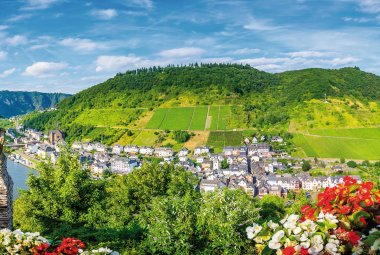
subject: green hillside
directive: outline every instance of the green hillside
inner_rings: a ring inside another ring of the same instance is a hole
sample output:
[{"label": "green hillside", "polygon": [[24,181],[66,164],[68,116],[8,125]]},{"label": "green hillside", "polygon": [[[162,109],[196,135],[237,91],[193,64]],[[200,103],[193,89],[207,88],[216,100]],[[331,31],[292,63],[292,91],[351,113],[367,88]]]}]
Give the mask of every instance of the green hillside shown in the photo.
[{"label": "green hillside", "polygon": [[59,93],[50,93],[30,92],[8,91],[0,91],[0,116],[8,118],[17,115],[21,115],[32,111],[55,107],[61,100],[70,96],[70,95]]},{"label": "green hillside", "polygon": [[[223,145],[230,140],[235,144],[241,139],[241,131],[254,129],[273,131],[290,132],[295,134],[310,135],[309,131],[317,129],[354,128],[373,127],[380,123],[380,109],[378,104],[380,97],[380,77],[363,71],[358,68],[326,69],[309,69],[273,74],[263,72],[246,65],[224,64],[193,65],[178,67],[170,66],[165,68],[155,67],[129,71],[83,91],[59,103],[57,111],[40,114],[33,114],[26,117],[24,124],[29,127],[45,130],[55,127],[57,123],[68,135],[69,141],[78,140],[101,140],[109,144],[117,142],[124,144],[129,143],[138,143],[144,146],[144,136],[148,137],[146,145],[159,145],[172,144],[172,140],[168,134],[164,138],[158,133],[164,130],[187,130],[197,133],[191,145],[203,143]],[[301,138],[297,140],[305,155],[316,155],[307,152],[307,143],[303,143]],[[219,134],[214,132],[226,131],[218,142]],[[360,157],[372,156],[373,154],[359,154]],[[328,152],[320,156],[326,156],[335,154]]]}]

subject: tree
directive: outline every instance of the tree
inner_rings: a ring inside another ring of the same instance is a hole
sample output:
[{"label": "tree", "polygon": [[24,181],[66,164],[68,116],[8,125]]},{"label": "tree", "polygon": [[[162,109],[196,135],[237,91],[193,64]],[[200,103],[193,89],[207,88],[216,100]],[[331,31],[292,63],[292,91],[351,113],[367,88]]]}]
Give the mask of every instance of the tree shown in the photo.
[{"label": "tree", "polygon": [[349,161],[347,162],[347,166],[348,166],[352,168],[356,168],[357,167],[357,163],[354,161]]},{"label": "tree", "polygon": [[246,227],[257,221],[259,217],[258,208],[260,203],[240,190],[234,190],[222,189],[214,192],[208,192],[203,194],[197,221],[198,243],[199,247],[203,247],[198,254],[253,254],[254,251],[246,250],[252,248],[248,245],[245,231]]},{"label": "tree", "polygon": [[43,233],[47,233],[58,232],[62,229],[73,229],[83,227],[86,225],[85,219],[88,212],[105,198],[105,186],[102,180],[96,181],[91,179],[89,172],[80,167],[77,156],[71,156],[67,151],[62,153],[56,167],[44,163],[40,166],[38,175],[30,175],[27,182],[29,189],[21,192],[20,197],[15,201],[14,216],[14,226],[25,231],[39,231]]},{"label": "tree", "polygon": [[266,195],[260,200],[261,204],[260,217],[261,215],[260,221],[263,222],[271,220],[274,221],[278,221],[282,219],[285,213],[285,203],[284,199],[278,196],[274,195]]},{"label": "tree", "polygon": [[197,248],[196,241],[197,237],[196,228],[197,214],[199,210],[200,201],[199,196],[195,196],[188,194],[183,197],[179,196],[157,197],[152,200],[150,210],[146,211],[139,216],[141,226],[147,230],[145,238],[142,245],[145,254],[193,254]]},{"label": "tree", "polygon": [[189,140],[191,136],[187,131],[183,131],[179,130],[180,131],[175,131],[174,134],[174,140],[178,142],[179,143],[183,143]]},{"label": "tree", "polygon": [[340,161],[341,164],[345,163],[347,161],[343,158],[341,158]]},{"label": "tree", "polygon": [[304,160],[302,166],[302,170],[305,171],[309,171],[311,169],[311,165],[309,161]]},{"label": "tree", "polygon": [[221,161],[221,167],[222,169],[226,169],[229,168],[229,165],[226,159],[225,159]]}]

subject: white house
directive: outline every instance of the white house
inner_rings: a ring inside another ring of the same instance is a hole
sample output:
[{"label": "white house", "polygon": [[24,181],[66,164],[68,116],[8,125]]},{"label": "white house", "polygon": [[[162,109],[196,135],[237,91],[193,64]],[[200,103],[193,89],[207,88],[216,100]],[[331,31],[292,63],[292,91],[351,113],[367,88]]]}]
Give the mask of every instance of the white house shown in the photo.
[{"label": "white house", "polygon": [[51,147],[46,145],[40,145],[42,146],[38,149],[37,154],[40,158],[45,159],[51,158],[51,156],[54,151],[55,150]]},{"label": "white house", "polygon": [[149,156],[153,155],[154,151],[155,150],[151,147],[150,147],[142,146],[144,147],[140,147],[139,152],[140,154],[145,155],[149,155]]},{"label": "white house", "polygon": [[210,153],[210,149],[206,146],[202,147],[201,146],[197,146],[194,150],[194,155],[197,156],[205,154],[209,154]]},{"label": "white house", "polygon": [[72,148],[72,149],[79,150],[83,149],[83,147],[82,143],[75,141],[74,143],[73,141]]},{"label": "white house", "polygon": [[113,146],[112,151],[113,154],[119,155],[124,151],[124,147],[121,145],[116,144],[116,145]]},{"label": "white house", "polygon": [[184,147],[184,148],[181,149],[178,153],[178,157],[184,157],[188,155],[189,154],[189,150],[188,149]]},{"label": "white house", "polygon": [[281,142],[283,142],[283,138],[279,136],[273,136],[271,140],[271,142],[283,143]]},{"label": "white house", "polygon": [[133,169],[139,165],[138,161],[134,159],[130,159],[125,157],[120,157],[112,160],[111,161],[111,171],[115,173],[118,173],[127,174],[133,171]]},{"label": "white house", "polygon": [[173,149],[166,147],[162,147],[160,148],[156,148],[154,152],[155,156],[160,157],[172,157],[174,154]]},{"label": "white house", "polygon": [[138,154],[139,152],[139,147],[135,145],[128,145],[124,147],[124,152],[130,154]]},{"label": "white house", "polygon": [[97,152],[101,152],[103,153],[107,152],[107,147],[104,145],[100,143],[96,143],[98,144],[95,144],[95,149]]}]

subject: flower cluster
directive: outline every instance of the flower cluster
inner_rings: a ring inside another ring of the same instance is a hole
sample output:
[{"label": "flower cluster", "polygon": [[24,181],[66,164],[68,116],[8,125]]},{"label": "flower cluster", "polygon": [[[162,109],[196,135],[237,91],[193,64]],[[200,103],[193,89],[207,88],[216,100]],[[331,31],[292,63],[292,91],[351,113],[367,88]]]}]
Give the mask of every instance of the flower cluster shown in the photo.
[{"label": "flower cluster", "polygon": [[118,253],[111,250],[107,248],[100,248],[96,250],[92,250],[88,251],[85,250],[86,246],[85,243],[80,240],[73,238],[67,238],[63,239],[61,243],[57,246],[51,245],[47,239],[43,237],[38,233],[31,233],[27,232],[25,233],[19,230],[11,231],[7,229],[2,229],[0,232],[0,254],[6,254],[15,255],[22,254],[45,255],[77,255],[81,254],[86,255],[118,255]]},{"label": "flower cluster", "polygon": [[[345,175],[343,184],[339,184],[331,188],[327,188],[318,195],[317,210],[327,213],[342,215],[342,216],[349,217],[358,212],[366,212],[369,214],[368,218],[373,215],[374,212],[378,212],[380,200],[380,191],[375,189],[373,182],[364,182],[360,184],[353,178]],[[366,225],[365,219],[361,219],[361,227]],[[380,223],[380,216],[377,214],[375,219]],[[312,217],[310,210],[309,215],[305,215],[305,217]]]},{"label": "flower cluster", "polygon": [[41,237],[39,233],[30,233],[28,232],[24,233],[19,230],[11,231],[7,229],[2,229],[0,232],[0,254],[27,254],[32,252],[34,247],[35,247],[48,242],[45,238]]},{"label": "flower cluster", "polygon": [[277,224],[271,221],[265,223],[261,226],[255,223],[246,229],[247,237],[253,240],[257,254],[295,255],[293,254],[308,255],[306,254],[316,255],[363,254],[380,254],[380,230],[379,213],[380,195],[378,190],[374,189],[373,184],[368,182],[358,184],[355,179],[348,177],[344,177],[344,183],[332,188],[328,188],[318,195],[317,208],[306,204],[301,210],[302,215],[293,214],[287,216]]}]

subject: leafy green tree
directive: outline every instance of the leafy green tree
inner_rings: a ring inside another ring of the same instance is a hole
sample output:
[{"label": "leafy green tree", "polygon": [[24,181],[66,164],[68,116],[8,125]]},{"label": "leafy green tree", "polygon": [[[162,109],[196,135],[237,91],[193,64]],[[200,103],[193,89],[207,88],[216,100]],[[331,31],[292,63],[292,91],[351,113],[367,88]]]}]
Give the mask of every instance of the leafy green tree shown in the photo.
[{"label": "leafy green tree", "polygon": [[83,227],[86,223],[84,219],[89,211],[101,201],[105,198],[105,188],[104,181],[92,180],[88,171],[82,169],[78,162],[78,158],[66,152],[61,155],[56,167],[44,163],[40,166],[38,175],[30,175],[28,181],[29,190],[21,192],[20,197],[15,201],[14,216],[14,223],[15,227],[20,228],[26,231],[39,231],[45,233],[51,233],[62,228],[73,228]]},{"label": "leafy green tree", "polygon": [[174,134],[174,140],[178,142],[179,143],[183,143],[189,140],[191,136],[187,131],[183,131],[179,130],[180,131],[175,131]]},{"label": "leafy green tree", "polygon": [[198,244],[201,250],[200,254],[250,254],[251,252],[246,237],[245,228],[258,220],[259,215],[258,210],[259,202],[249,196],[241,190],[234,190],[222,189],[214,192],[210,192],[203,194],[197,222],[198,239]]},{"label": "leafy green tree", "polygon": [[352,168],[356,168],[357,167],[357,163],[354,161],[349,161],[347,162],[347,166],[348,166]]},{"label": "leafy green tree", "polygon": [[263,222],[271,220],[276,221],[278,221],[282,219],[285,213],[285,200],[282,198],[278,196],[274,195],[265,195],[261,200],[260,221]]},{"label": "leafy green tree", "polygon": [[192,194],[186,194],[184,197],[179,196],[157,197],[152,200],[150,209],[141,214],[139,217],[142,227],[146,229],[145,239],[142,244],[144,253],[155,254],[194,254],[197,247],[196,242],[198,235],[196,231],[197,214],[199,210],[200,201],[199,196],[194,197]]},{"label": "leafy green tree", "polygon": [[303,160],[302,169],[304,171],[309,171],[311,169],[311,165],[309,161],[305,160]]},{"label": "leafy green tree", "polygon": [[225,159],[221,161],[221,167],[222,169],[226,169],[229,168],[229,165],[226,159]]}]

